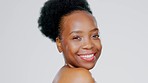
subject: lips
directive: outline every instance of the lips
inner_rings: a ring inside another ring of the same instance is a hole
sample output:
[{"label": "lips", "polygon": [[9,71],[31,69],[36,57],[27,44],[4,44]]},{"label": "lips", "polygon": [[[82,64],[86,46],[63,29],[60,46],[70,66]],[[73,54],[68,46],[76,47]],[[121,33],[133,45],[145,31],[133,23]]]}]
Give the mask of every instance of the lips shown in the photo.
[{"label": "lips", "polygon": [[79,57],[83,60],[87,61],[88,62],[94,61],[96,56],[95,55],[94,53],[90,54],[81,54]]}]

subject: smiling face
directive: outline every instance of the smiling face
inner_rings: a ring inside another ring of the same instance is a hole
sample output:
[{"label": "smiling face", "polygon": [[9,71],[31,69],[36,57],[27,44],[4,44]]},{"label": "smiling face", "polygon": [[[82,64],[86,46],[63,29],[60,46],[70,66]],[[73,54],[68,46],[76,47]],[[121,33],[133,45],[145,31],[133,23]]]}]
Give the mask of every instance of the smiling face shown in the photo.
[{"label": "smiling face", "polygon": [[100,56],[102,47],[101,42],[99,36],[99,30],[97,26],[96,22],[93,16],[87,12],[83,11],[75,11],[70,14],[66,16],[63,17],[60,25],[61,29],[61,33],[60,37],[61,38],[57,37],[56,42],[58,49],[61,53],[62,51],[65,59],[65,63],[71,67],[77,68],[79,67],[83,68],[88,69],[88,70],[93,68],[99,57]]}]

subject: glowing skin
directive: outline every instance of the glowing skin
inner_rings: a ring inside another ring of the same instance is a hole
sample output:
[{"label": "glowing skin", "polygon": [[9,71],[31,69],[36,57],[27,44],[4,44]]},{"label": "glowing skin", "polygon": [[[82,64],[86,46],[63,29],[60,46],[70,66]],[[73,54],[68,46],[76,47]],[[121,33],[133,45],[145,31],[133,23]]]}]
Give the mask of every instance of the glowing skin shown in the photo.
[{"label": "glowing skin", "polygon": [[63,17],[60,25],[61,29],[61,34],[59,39],[59,36],[56,40],[57,46],[59,51],[63,53],[65,61],[65,62],[69,67],[74,68],[79,68],[92,69],[95,65],[101,53],[102,46],[101,43],[99,36],[99,30],[95,19],[92,15],[87,12],[83,11],[75,11],[70,14],[66,16]]}]

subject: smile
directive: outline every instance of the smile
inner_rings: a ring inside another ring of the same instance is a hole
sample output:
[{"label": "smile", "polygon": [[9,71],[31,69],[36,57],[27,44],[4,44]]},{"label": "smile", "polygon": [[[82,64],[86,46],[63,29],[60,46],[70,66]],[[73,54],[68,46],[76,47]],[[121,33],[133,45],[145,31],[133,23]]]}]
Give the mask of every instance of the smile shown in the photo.
[{"label": "smile", "polygon": [[94,61],[95,57],[95,54],[82,54],[84,55],[80,55],[80,57],[81,59],[86,61],[89,62]]}]

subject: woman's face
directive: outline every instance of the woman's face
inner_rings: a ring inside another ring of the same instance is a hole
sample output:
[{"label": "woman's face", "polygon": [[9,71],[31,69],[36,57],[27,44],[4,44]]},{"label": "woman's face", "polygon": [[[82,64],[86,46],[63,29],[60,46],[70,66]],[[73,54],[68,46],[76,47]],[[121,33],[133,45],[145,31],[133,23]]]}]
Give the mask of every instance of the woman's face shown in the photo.
[{"label": "woman's face", "polygon": [[99,36],[99,30],[97,26],[97,24],[94,17],[90,14],[88,12],[82,11],[76,11],[68,15],[63,17],[61,23],[60,28],[61,26],[61,39],[57,38],[57,41],[56,41],[59,51],[63,52],[64,58],[65,58],[65,62],[66,64],[76,68],[81,67],[86,69],[90,69],[94,67],[96,62],[98,59],[101,53],[102,46],[101,43]]}]

